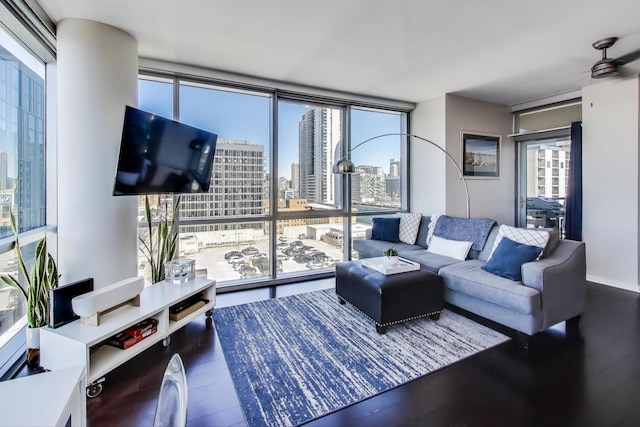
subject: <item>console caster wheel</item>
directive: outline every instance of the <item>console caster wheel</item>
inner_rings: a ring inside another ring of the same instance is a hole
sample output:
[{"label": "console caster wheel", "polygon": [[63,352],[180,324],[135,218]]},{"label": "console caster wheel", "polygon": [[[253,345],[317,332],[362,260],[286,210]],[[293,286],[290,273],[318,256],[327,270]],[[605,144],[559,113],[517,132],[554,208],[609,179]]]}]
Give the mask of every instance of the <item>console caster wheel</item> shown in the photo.
[{"label": "console caster wheel", "polygon": [[88,398],[94,398],[98,396],[102,391],[103,390],[103,386],[101,383],[93,384],[92,384],[86,387],[86,394]]},{"label": "console caster wheel", "polygon": [[162,344],[164,348],[165,346],[165,348],[169,346],[171,341],[171,337],[170,335],[164,338],[163,337]]},{"label": "console caster wheel", "polygon": [[205,313],[206,317],[211,318],[213,314],[213,310],[207,310]]},{"label": "console caster wheel", "polygon": [[338,300],[341,305],[342,305],[346,304],[346,300],[341,297],[338,297]]}]

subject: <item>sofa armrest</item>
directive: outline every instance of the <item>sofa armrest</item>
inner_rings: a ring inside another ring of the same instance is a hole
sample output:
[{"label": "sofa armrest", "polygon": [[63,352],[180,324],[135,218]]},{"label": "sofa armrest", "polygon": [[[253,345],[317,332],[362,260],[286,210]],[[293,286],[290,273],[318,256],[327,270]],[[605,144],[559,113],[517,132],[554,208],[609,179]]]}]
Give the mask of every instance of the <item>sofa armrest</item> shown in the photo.
[{"label": "sofa armrest", "polygon": [[367,228],[365,232],[367,233],[365,235],[366,239],[370,240],[372,235],[372,228]]},{"label": "sofa armrest", "polygon": [[543,330],[557,323],[582,314],[585,308],[586,296],[586,252],[584,243],[568,240],[561,240],[555,250],[548,256],[538,261],[522,264],[522,285],[537,289],[540,293],[543,317]]}]

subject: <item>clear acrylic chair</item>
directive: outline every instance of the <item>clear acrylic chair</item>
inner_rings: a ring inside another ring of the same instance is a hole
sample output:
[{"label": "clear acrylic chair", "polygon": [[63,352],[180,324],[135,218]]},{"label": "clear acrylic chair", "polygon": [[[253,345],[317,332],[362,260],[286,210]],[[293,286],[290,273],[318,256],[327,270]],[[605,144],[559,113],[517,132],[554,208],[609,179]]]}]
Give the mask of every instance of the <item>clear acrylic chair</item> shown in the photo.
[{"label": "clear acrylic chair", "polygon": [[156,427],[162,427],[169,426],[173,427],[186,426],[188,397],[187,390],[187,384],[185,370],[180,356],[176,353],[171,358],[166,368],[161,385],[153,426]]}]

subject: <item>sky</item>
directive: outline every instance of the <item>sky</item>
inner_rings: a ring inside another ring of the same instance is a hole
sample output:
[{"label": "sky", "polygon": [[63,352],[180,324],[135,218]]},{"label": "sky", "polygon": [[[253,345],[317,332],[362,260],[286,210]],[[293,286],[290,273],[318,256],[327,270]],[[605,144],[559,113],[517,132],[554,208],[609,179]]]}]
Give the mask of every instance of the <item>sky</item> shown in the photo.
[{"label": "sky", "polygon": [[[251,143],[264,145],[267,161],[271,161],[270,145],[271,97],[209,89],[198,86],[180,85],[180,122],[215,133],[221,138],[247,141]],[[303,115],[311,106],[288,102],[280,102],[278,109],[278,176],[290,179],[291,164],[298,161],[298,125]],[[367,110],[352,109],[352,141],[354,146],[368,138],[385,133],[396,133],[401,131],[401,115]],[[400,146],[398,137],[386,137],[373,140],[356,149],[350,157],[356,165],[364,164],[382,166],[388,174],[390,158],[400,158]],[[173,119],[172,96],[172,84],[143,80],[139,80],[139,109]]]}]

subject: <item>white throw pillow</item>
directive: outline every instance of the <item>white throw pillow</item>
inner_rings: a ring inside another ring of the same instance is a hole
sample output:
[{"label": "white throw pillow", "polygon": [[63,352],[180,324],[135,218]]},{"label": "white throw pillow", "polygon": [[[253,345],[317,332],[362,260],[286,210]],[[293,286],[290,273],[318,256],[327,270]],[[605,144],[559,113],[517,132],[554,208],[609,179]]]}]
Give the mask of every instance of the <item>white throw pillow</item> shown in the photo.
[{"label": "white throw pillow", "polygon": [[524,228],[514,227],[502,224],[499,228],[491,253],[488,259],[489,261],[503,237],[506,237],[518,243],[543,248],[540,256],[536,259],[540,259],[550,239],[550,231]]},{"label": "white throw pillow", "polygon": [[466,258],[473,242],[465,241],[458,241],[445,239],[438,236],[433,236],[431,242],[426,251],[436,254],[445,256],[464,261]]},{"label": "white throw pillow", "polygon": [[422,213],[396,213],[395,216],[400,218],[399,235],[399,240],[402,242],[415,245],[422,217]]}]

